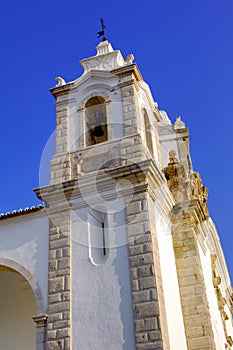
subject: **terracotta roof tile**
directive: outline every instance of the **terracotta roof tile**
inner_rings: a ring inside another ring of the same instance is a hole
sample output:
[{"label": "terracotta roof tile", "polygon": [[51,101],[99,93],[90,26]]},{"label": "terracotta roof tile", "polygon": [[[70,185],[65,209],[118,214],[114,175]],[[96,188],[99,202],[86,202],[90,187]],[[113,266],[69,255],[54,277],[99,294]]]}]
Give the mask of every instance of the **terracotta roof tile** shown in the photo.
[{"label": "terracotta roof tile", "polygon": [[19,216],[25,215],[34,212],[39,211],[44,208],[43,205],[39,204],[38,206],[27,207],[24,209],[13,210],[12,212],[0,213],[0,221],[6,219],[14,217]]}]

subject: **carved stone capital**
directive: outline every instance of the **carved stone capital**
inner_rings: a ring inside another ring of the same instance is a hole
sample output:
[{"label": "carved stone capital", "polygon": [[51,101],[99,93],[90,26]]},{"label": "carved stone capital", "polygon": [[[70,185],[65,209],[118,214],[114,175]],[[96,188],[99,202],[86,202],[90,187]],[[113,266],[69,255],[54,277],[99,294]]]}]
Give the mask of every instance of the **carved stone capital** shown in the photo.
[{"label": "carved stone capital", "polygon": [[45,327],[47,322],[47,316],[48,318],[47,314],[41,314],[43,315],[39,315],[32,317],[32,318],[35,323],[37,328],[41,327]]}]

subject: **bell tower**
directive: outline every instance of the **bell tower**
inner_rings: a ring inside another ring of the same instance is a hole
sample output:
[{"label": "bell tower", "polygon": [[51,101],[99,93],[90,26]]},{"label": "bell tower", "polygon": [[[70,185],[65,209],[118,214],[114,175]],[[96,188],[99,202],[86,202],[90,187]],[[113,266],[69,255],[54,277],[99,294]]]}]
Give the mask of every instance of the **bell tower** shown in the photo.
[{"label": "bell tower", "polygon": [[[114,50],[108,41],[104,40],[96,47],[97,55],[80,60],[84,73],[76,80],[66,83],[62,77],[56,78],[57,84],[51,91],[56,100],[56,152],[51,161],[50,184],[35,191],[43,199],[50,221],[49,245],[47,349],[96,349],[126,350],[161,349],[175,349],[184,350],[192,348],[193,329],[190,325],[185,303],[181,264],[183,257],[192,253],[179,253],[181,232],[186,243],[187,220],[181,217],[190,204],[193,195],[191,180],[195,178],[190,160],[188,131],[180,117],[172,124],[164,111],[160,111],[131,54],[124,59],[119,50]],[[205,327],[209,335],[203,340],[212,345],[212,332],[208,308],[203,306],[206,317]],[[198,267],[196,273],[199,279],[199,284],[204,283],[198,253],[195,262]],[[196,203],[192,201],[192,209],[196,212]],[[202,301],[207,305],[207,298],[205,294]],[[193,256],[197,246],[193,243]],[[192,243],[197,238],[192,235]],[[208,217],[203,214],[203,221]]]}]

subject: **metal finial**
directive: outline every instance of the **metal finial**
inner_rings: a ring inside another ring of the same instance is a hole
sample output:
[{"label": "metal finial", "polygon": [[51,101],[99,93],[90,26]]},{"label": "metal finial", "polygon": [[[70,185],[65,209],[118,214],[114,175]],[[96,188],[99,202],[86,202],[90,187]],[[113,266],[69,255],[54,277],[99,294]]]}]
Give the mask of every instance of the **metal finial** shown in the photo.
[{"label": "metal finial", "polygon": [[104,21],[101,17],[100,19],[102,30],[98,32],[97,31],[98,36],[97,38],[101,37],[102,35],[103,37],[102,41],[106,41],[107,40],[105,36],[105,31],[106,25],[105,27]]}]

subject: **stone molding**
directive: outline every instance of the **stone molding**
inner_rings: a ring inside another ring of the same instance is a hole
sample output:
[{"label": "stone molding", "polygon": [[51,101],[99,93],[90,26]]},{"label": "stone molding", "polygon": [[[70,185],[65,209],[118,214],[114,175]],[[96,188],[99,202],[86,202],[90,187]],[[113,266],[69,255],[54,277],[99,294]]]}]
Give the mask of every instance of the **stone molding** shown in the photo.
[{"label": "stone molding", "polygon": [[112,70],[112,74],[113,73],[120,76],[120,77],[124,77],[131,74],[135,77],[137,81],[139,81],[143,80],[143,78],[139,69],[137,65],[138,64],[132,63],[134,64],[127,65],[123,67],[116,69]]},{"label": "stone molding", "polygon": [[35,323],[37,328],[41,327],[45,327],[47,323],[47,319],[48,315],[46,314],[42,314],[44,315],[39,315],[32,317],[32,318]]}]

